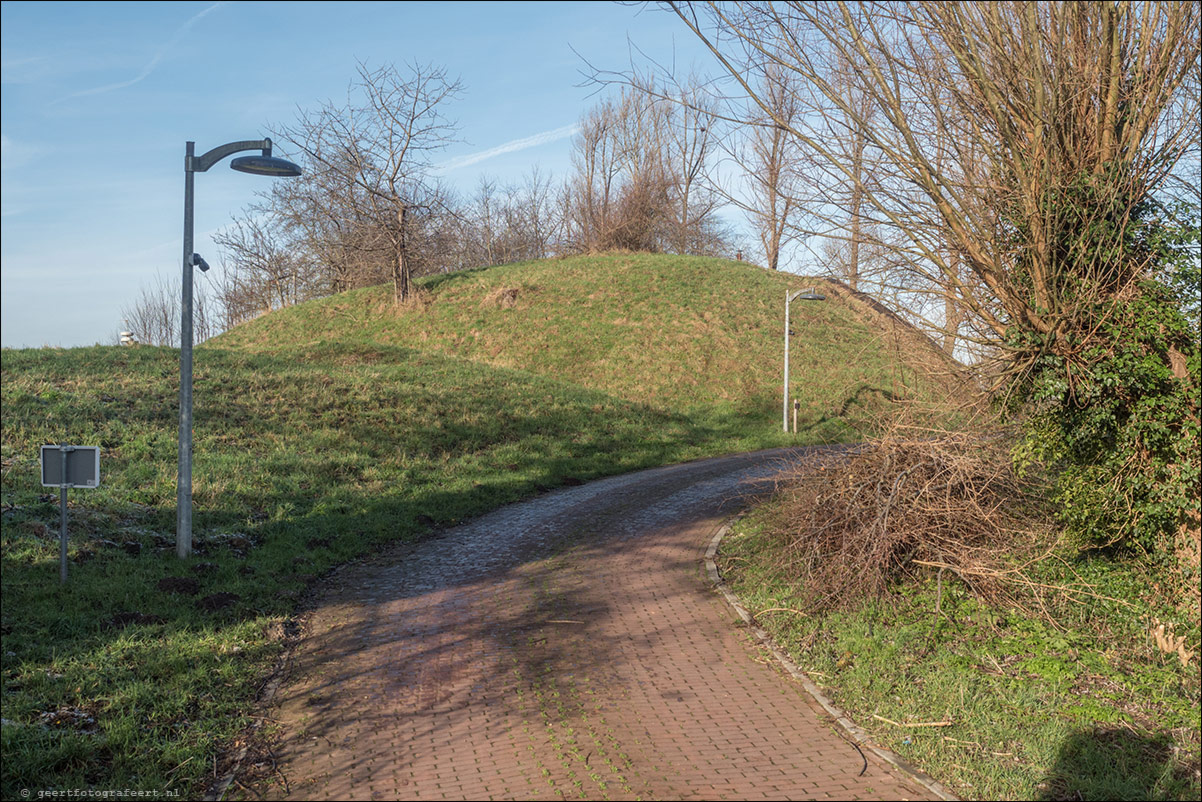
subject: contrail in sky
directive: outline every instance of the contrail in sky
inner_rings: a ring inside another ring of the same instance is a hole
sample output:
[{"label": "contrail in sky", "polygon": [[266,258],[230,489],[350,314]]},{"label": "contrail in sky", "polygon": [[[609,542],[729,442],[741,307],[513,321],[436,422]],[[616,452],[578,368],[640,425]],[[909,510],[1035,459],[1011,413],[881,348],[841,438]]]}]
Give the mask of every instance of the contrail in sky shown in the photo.
[{"label": "contrail in sky", "polygon": [[58,103],[73,98],[100,94],[128,87],[138,83],[150,75],[167,53],[175,48],[178,43],[191,27],[201,19],[222,6],[227,4],[227,0],[223,0],[213,4],[196,14],[175,31],[167,43],[159,49],[151,60],[136,77],[131,80],[80,91],[66,96],[53,102]]},{"label": "contrail in sky", "polygon": [[518,151],[550,143],[576,134],[578,130],[578,125],[574,124],[508,142],[487,150],[451,159],[434,165],[435,172],[442,173],[472,165],[499,155]]}]

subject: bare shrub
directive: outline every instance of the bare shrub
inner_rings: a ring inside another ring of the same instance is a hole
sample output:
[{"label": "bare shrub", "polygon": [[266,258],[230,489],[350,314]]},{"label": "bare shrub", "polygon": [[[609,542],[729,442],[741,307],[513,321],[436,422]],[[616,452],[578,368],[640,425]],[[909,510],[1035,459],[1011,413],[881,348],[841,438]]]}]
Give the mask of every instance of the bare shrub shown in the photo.
[{"label": "bare shrub", "polygon": [[[180,277],[177,273],[166,279],[161,273],[150,283],[141,285],[139,297],[130,304],[122,308],[121,312],[136,343],[147,345],[180,347],[180,343],[181,299]],[[197,279],[193,291],[193,334],[195,342],[202,342],[218,334],[223,330],[220,314],[214,310],[216,304],[212,296],[211,283]]]},{"label": "bare shrub", "polygon": [[1006,435],[995,429],[935,433],[899,426],[837,459],[797,467],[778,487],[779,499],[771,526],[784,541],[778,571],[796,580],[799,593],[809,612],[841,607],[867,597],[886,595],[895,582],[935,568],[951,570],[980,596],[996,598],[1005,593],[1006,559],[1033,547],[1037,539],[1028,536],[1041,528],[1030,485],[1014,473]]},{"label": "bare shrub", "polygon": [[599,102],[582,117],[572,153],[573,173],[560,196],[564,247],[580,252],[628,251],[635,252],[667,252],[718,255],[730,253],[731,234],[718,216],[719,200],[707,177],[715,148],[714,102],[694,85],[685,85],[666,102],[646,92],[627,90]]}]

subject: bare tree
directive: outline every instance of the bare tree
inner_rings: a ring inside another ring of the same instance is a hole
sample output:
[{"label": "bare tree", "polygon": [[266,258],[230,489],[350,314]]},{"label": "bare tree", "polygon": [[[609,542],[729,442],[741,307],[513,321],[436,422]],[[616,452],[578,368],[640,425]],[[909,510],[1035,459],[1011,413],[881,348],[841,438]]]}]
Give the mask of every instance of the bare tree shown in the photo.
[{"label": "bare tree", "polygon": [[444,206],[456,210],[446,217],[447,238],[443,246],[444,257],[440,269],[446,270],[502,264],[547,257],[558,247],[562,223],[556,189],[551,179],[534,167],[522,182],[502,185],[494,178],[484,175],[478,181],[475,194],[464,202],[445,201]]},{"label": "bare tree", "polygon": [[674,251],[681,253],[721,253],[729,250],[729,235],[717,215],[718,203],[708,176],[715,139],[712,103],[696,86],[682,88],[678,103],[668,103],[653,92],[625,90],[596,104],[582,119],[573,154],[574,173],[564,189],[563,214],[566,238],[576,250]]},{"label": "bare tree", "polygon": [[320,294],[329,294],[388,281],[387,257],[379,235],[370,218],[361,213],[366,204],[359,202],[348,203],[346,199],[355,195],[358,190],[349,175],[323,171],[310,171],[289,182],[274,182],[268,195],[248,212],[250,217],[268,215],[280,224],[283,238],[296,254],[301,266],[309,271],[308,282]]},{"label": "bare tree", "polygon": [[721,249],[724,244],[714,225],[720,200],[710,179],[712,163],[718,140],[716,128],[717,102],[694,77],[681,88],[676,102],[661,104],[664,129],[662,148],[663,172],[669,187],[668,203],[665,213],[664,249],[681,254],[708,254]]},{"label": "bare tree", "polygon": [[555,196],[555,187],[550,175],[544,175],[536,165],[525,178],[519,187],[512,188],[507,199],[507,224],[510,231],[522,233],[522,245],[515,259],[541,259],[551,255],[561,235],[562,222]]},{"label": "bare tree", "polygon": [[[1143,275],[1148,262],[1115,232],[1167,184],[1185,156],[1198,152],[1198,95],[1191,90],[1199,64],[1198,5],[1190,2],[1103,3],[796,2],[668,4],[703,42],[758,109],[802,144],[833,194],[848,186],[860,188],[863,217],[871,216],[882,230],[878,239],[916,276],[952,298],[1019,372],[1045,348],[1079,348],[1081,341],[1069,332],[1089,332],[1088,310],[1124,291]],[[833,120],[858,130],[881,163],[877,180],[867,185],[825,134]],[[800,114],[788,120],[748,77],[771,68],[791,74]],[[849,219],[837,205],[810,211],[837,229]],[[1012,328],[1031,333],[1042,346],[1013,348]],[[1081,250],[1083,231],[1102,239]]]},{"label": "bare tree", "polygon": [[846,58],[838,58],[836,71],[832,77],[832,86],[844,95],[846,101],[857,113],[852,119],[833,115],[825,120],[830,132],[832,144],[849,168],[846,176],[845,211],[847,218],[846,230],[848,255],[844,277],[852,290],[858,290],[864,266],[861,259],[861,249],[868,238],[866,228],[872,223],[866,219],[865,192],[872,171],[868,161],[869,155],[866,128],[876,122],[873,108],[869,99],[858,87],[851,67]]},{"label": "bare tree", "polygon": [[726,190],[725,196],[746,213],[758,237],[766,268],[778,271],[782,250],[796,234],[796,218],[801,206],[800,183],[803,155],[796,140],[778,119],[792,125],[800,109],[789,83],[791,75],[775,65],[767,64],[758,80],[761,99],[773,109],[770,115],[753,106],[744,116],[746,123],[738,126],[725,149],[738,172],[736,179],[742,190]]},{"label": "bare tree", "polygon": [[659,142],[640,138],[659,136],[661,128],[650,129],[654,104],[642,93],[624,90],[618,97],[604,99],[585,114],[575,141],[572,159],[575,173],[566,188],[564,214],[569,226],[569,236],[579,251],[601,251],[620,248],[631,250],[650,250],[654,248],[653,236],[659,204],[665,189],[659,161]]},{"label": "bare tree", "polygon": [[478,263],[482,265],[494,265],[504,262],[498,259],[504,224],[499,190],[495,179],[483,175],[479,178],[473,205],[470,211],[474,224],[475,243],[479,250]]},{"label": "bare tree", "polygon": [[[555,202],[554,187],[549,177],[543,176],[536,167],[518,184],[508,184],[497,190],[494,206],[494,229],[490,234],[496,241],[488,264],[501,264],[544,258],[549,255],[559,229],[558,208]],[[476,205],[480,208],[479,199]]]},{"label": "bare tree", "polygon": [[359,65],[359,80],[348,89],[348,101],[342,106],[328,104],[315,112],[301,114],[298,122],[278,135],[301,153],[311,174],[312,199],[326,202],[327,223],[341,235],[353,234],[367,248],[386,252],[396,302],[409,297],[414,270],[415,240],[420,234],[418,220],[438,211],[445,194],[428,178],[433,154],[453,141],[456,126],[444,116],[444,105],[461,92],[461,84],[440,67],[413,65],[405,76],[391,66],[372,69]]},{"label": "bare tree", "polygon": [[214,240],[224,250],[223,273],[219,294],[226,329],[264,313],[298,303],[321,294],[320,272],[306,263],[305,254],[284,238],[287,231],[271,218],[247,217],[215,236]]},{"label": "bare tree", "polygon": [[[141,285],[138,297],[129,305],[122,308],[121,315],[128,322],[129,330],[138,344],[179,347],[178,326],[180,317],[181,289],[178,278],[171,282],[159,274],[152,283]],[[220,333],[219,317],[215,312],[208,281],[199,281],[194,285],[193,304],[194,333],[197,342],[202,342]]]}]

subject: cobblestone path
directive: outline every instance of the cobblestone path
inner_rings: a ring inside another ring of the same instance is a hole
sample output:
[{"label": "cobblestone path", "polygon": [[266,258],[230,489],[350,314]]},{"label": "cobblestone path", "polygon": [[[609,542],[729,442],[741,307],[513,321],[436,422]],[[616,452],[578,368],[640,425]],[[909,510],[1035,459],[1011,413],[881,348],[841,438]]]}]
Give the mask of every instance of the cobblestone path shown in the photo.
[{"label": "cobblestone path", "polygon": [[778,469],[785,452],[775,451],[706,460],[592,482],[508,507],[420,544],[397,549],[381,560],[344,567],[325,584],[273,714],[284,728],[277,755],[283,781],[261,789],[275,799],[930,799],[932,794],[868,752],[867,772],[860,755],[801,688],[773,664],[704,576],[703,552],[719,526]]}]

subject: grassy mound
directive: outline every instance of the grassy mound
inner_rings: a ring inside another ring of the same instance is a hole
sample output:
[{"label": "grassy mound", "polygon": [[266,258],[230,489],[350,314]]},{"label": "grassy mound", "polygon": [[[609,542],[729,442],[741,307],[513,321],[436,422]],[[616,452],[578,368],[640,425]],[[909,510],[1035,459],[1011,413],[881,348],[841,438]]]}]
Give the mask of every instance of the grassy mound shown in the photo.
[{"label": "grassy mound", "polygon": [[792,388],[802,406],[801,421],[830,435],[834,420],[861,424],[878,412],[885,397],[928,398],[945,392],[954,367],[929,341],[900,330],[863,301],[834,284],[775,273],[743,263],[708,258],[641,254],[606,254],[530,262],[427,278],[418,282],[420,297],[404,308],[396,309],[387,286],[352,292],[284,310],[244,324],[213,341],[218,348],[273,349],[280,343],[369,342],[399,345],[553,377],[661,409],[677,411],[723,408],[755,421],[770,421],[780,414],[784,299],[787,288],[818,285],[829,301],[792,303]]}]

